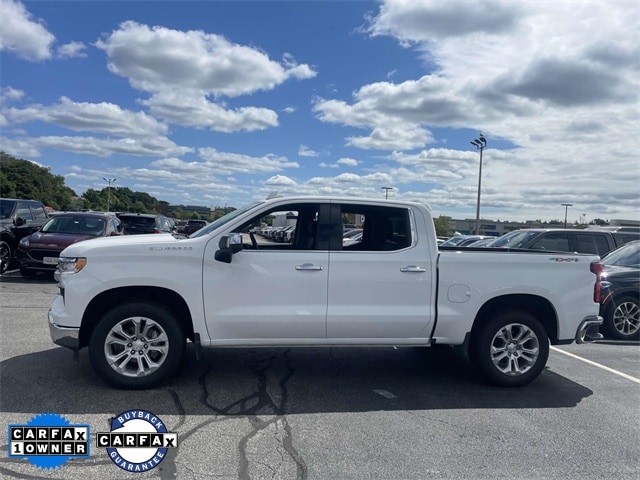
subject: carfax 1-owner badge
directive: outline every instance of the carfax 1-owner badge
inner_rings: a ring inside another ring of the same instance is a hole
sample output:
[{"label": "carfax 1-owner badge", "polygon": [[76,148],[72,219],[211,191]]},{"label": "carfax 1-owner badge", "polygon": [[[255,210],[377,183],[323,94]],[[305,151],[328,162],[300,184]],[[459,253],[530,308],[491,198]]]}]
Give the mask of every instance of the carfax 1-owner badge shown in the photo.
[{"label": "carfax 1-owner badge", "polygon": [[85,424],[80,425],[72,424],[63,416],[51,412],[34,416],[27,424],[9,424],[8,429],[9,444],[7,449],[9,458],[25,458],[35,466],[46,470],[58,468],[73,458],[88,458],[90,454],[90,426]]},{"label": "carfax 1-owner badge", "polygon": [[111,419],[111,432],[97,433],[96,438],[96,445],[100,448],[106,448],[109,457],[117,466],[126,471],[133,472],[143,472],[153,469],[163,461],[169,448],[177,448],[178,444],[177,433],[169,433],[161,419],[152,413],[144,410],[129,410]]}]

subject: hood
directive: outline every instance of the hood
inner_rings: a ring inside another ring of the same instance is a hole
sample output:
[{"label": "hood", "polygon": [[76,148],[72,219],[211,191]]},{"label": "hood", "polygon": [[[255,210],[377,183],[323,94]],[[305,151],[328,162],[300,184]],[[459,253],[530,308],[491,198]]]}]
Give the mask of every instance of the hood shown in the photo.
[{"label": "hood", "polygon": [[29,239],[31,249],[32,248],[38,248],[57,249],[61,250],[74,243],[86,240],[100,238],[94,236],[63,233],[44,233],[39,231],[32,234]]},{"label": "hood", "polygon": [[631,267],[612,265],[603,265],[602,279],[605,280],[609,278],[613,278],[623,276],[633,276],[640,277],[640,269],[635,267]]},{"label": "hood", "polygon": [[91,252],[116,254],[118,249],[139,250],[137,251],[148,250],[157,247],[165,247],[170,248],[188,240],[186,239],[178,239],[169,234],[144,234],[140,235],[125,235],[109,237],[102,237],[96,238],[90,242],[82,242],[70,245],[61,255],[74,257],[79,256],[85,256]]}]

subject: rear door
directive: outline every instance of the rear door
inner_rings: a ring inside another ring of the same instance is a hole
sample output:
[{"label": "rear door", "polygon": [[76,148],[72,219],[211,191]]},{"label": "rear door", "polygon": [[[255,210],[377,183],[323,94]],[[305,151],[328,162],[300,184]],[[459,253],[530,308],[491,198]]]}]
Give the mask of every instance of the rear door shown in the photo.
[{"label": "rear door", "polygon": [[[403,206],[385,206],[350,203],[332,204],[333,233],[331,240],[328,284],[327,337],[334,339],[375,339],[389,338],[406,339],[428,336],[428,329],[433,317],[432,309],[435,273],[432,269],[427,237],[423,218],[416,222],[415,214],[411,209]],[[342,239],[343,225],[353,225],[363,230],[362,239],[355,243]]]}]

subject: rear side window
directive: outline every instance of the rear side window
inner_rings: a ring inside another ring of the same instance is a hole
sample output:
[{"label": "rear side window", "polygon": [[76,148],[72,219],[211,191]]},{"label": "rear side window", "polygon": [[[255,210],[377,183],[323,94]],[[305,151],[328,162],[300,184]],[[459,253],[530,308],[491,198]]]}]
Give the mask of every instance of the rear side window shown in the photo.
[{"label": "rear side window", "polygon": [[47,217],[43,207],[42,206],[38,206],[32,205],[32,212],[34,220],[45,220]]},{"label": "rear side window", "polygon": [[611,248],[606,235],[599,234],[577,233],[578,251],[580,253],[585,253],[596,254],[603,257]]},{"label": "rear side window", "polygon": [[571,251],[570,244],[569,235],[568,233],[554,232],[552,233],[548,233],[542,236],[531,244],[528,248],[537,250],[560,251]]},{"label": "rear side window", "polygon": [[[341,220],[343,233],[342,246],[342,251],[391,251],[400,250],[408,247],[412,244],[410,218],[409,211],[404,208],[357,205],[341,205]],[[354,236],[349,235],[355,225],[356,229],[361,229],[361,233]]]},{"label": "rear side window", "polygon": [[636,240],[640,240],[640,234],[638,234],[627,232],[614,232],[613,235],[617,246],[620,246],[629,242]]}]

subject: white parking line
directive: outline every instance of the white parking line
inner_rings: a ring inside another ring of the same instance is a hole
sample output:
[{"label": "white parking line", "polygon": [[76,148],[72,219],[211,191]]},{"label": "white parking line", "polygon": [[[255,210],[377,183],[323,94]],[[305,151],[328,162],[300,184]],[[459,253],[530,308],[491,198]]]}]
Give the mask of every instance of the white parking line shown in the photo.
[{"label": "white parking line", "polygon": [[550,347],[553,351],[559,352],[588,364],[592,365],[614,374],[634,382],[640,384],[640,379],[603,365],[598,363],[579,356],[555,347]]}]

